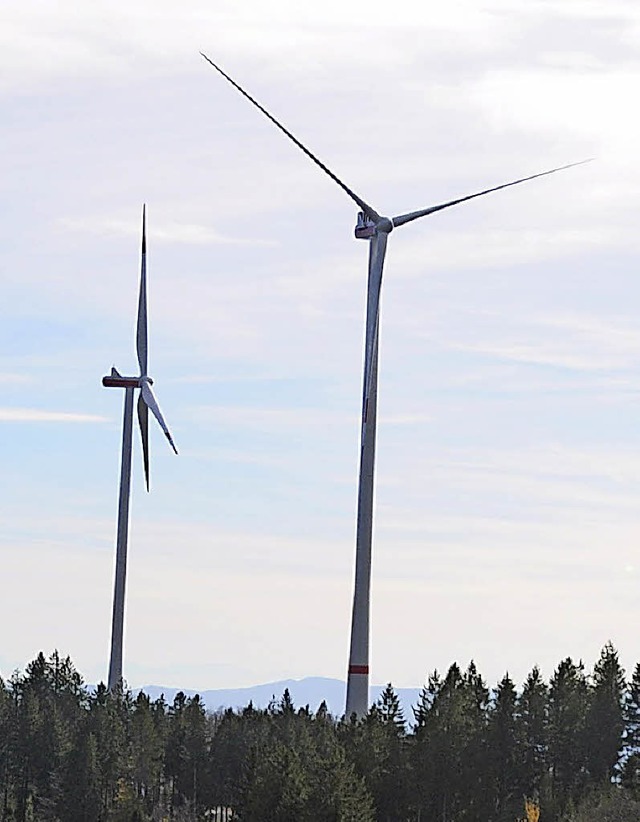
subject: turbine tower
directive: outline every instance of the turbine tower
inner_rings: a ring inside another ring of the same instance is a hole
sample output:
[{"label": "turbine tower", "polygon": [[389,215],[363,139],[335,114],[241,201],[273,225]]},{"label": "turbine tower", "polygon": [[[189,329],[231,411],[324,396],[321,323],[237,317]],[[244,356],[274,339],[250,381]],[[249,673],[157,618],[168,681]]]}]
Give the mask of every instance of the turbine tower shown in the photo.
[{"label": "turbine tower", "polygon": [[176,455],[176,448],[151,388],[153,382],[148,374],[146,262],[146,209],[143,205],[142,229],[141,273],[138,308],[136,343],[140,374],[136,377],[124,377],[113,367],[109,376],[103,377],[102,384],[106,387],[125,388],[120,484],[117,531],[116,558],[110,660],[107,686],[110,691],[117,687],[122,681],[123,636],[128,536],[132,446],[133,402],[135,389],[140,389],[137,406],[138,418],[141,436],[146,486],[149,491],[149,464],[148,411],[152,411]]},{"label": "turbine tower", "polygon": [[391,218],[382,216],[342,181],[271,114],[205,54],[201,52],[202,57],[281,131],[312,161],[324,171],[359,207],[354,237],[369,240],[369,256],[361,428],[361,443],[357,513],[355,579],[345,714],[348,718],[354,714],[359,718],[367,713],[369,706],[369,664],[371,556],[377,407],[379,309],[383,267],[389,235],[393,229],[420,218],[484,195],[587,162],[572,163],[515,180],[446,202]]}]

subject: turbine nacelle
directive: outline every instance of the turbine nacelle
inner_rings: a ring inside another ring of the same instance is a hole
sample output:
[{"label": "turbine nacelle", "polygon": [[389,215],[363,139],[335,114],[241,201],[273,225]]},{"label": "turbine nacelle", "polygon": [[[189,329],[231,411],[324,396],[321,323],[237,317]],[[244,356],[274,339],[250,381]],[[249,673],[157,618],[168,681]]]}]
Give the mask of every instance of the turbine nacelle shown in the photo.
[{"label": "turbine nacelle", "polygon": [[130,388],[141,388],[143,381],[153,386],[153,381],[149,376],[129,377],[123,376],[113,367],[109,376],[103,377],[102,381],[103,387]]},{"label": "turbine nacelle", "polygon": [[359,211],[357,217],[357,223],[354,231],[356,239],[370,239],[378,233],[389,233],[393,230],[394,224],[392,220],[385,217],[381,217],[375,220],[366,215],[364,211]]}]

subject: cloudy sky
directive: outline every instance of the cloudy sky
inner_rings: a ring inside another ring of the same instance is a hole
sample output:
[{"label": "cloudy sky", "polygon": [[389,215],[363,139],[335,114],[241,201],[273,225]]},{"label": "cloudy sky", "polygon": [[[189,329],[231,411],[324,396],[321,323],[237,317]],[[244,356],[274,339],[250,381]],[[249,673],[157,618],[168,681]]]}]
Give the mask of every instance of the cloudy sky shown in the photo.
[{"label": "cloudy sky", "polygon": [[157,428],[152,431],[152,494],[144,491],[139,444],[135,442],[125,663],[127,681],[197,688],[232,687],[303,675],[345,676],[352,582],[367,246],[353,239],[354,204],[215,73],[197,53],[206,51],[278,116],[355,190],[381,213],[398,214],[589,156],[597,161],[460,206],[400,229],[390,239],[383,294],[376,520],[374,538],[372,680],[418,686],[431,670],[473,658],[492,684],[507,670],[519,682],[536,662],[547,676],[567,654],[592,665],[605,641],[613,640],[627,669],[636,664],[640,593],[640,241],[638,237],[640,13],[636,2],[579,0],[325,3],[138,0],[99,2],[8,0],[0,33],[0,199],[0,436],[3,468],[0,474],[0,673],[6,677],[41,650],[61,649],[93,683],[107,676],[122,398],[99,383],[112,365],[133,374],[141,203],[148,203],[151,374],[181,455],[174,457]]}]

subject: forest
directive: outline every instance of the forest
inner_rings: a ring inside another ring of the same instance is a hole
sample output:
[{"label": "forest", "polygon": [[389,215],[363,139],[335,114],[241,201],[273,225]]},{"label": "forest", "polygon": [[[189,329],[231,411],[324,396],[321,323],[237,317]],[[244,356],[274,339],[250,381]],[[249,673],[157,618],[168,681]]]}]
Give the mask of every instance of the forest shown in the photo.
[{"label": "forest", "polygon": [[628,680],[611,643],[604,647],[591,672],[569,657],[560,662],[547,683],[535,666],[519,688],[507,674],[490,689],[472,661],[464,670],[454,663],[444,675],[430,675],[409,718],[404,716],[391,684],[361,721],[330,716],[324,704],[315,711],[293,704],[287,691],[262,710],[249,705],[240,710],[208,712],[199,697],[177,693],[172,704],[124,689],[111,693],[102,685],[89,690],[70,659],[55,652],[47,659],[43,653],[0,685],[0,821],[5,822],[148,822],[152,820],[227,822],[558,822],[634,822],[640,819],[640,662]]}]

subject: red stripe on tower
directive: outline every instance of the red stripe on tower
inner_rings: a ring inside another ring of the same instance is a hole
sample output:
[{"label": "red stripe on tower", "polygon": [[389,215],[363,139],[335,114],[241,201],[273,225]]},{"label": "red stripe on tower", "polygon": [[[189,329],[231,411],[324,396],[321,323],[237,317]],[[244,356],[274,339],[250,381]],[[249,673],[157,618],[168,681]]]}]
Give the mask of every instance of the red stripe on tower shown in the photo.
[{"label": "red stripe on tower", "polygon": [[369,672],[369,665],[350,665],[348,671],[349,675],[354,674],[367,675]]}]

